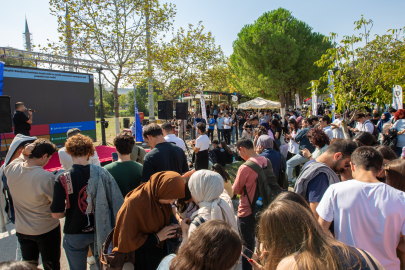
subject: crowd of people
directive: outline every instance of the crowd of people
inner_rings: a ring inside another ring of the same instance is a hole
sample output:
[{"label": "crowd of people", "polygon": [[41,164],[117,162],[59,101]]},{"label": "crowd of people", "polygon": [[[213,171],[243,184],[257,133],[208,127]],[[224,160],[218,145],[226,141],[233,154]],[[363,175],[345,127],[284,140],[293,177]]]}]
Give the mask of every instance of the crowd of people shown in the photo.
[{"label": "crowd of people", "polygon": [[[190,142],[194,157],[189,163],[186,155],[187,145],[181,135],[175,136],[171,122],[160,125],[152,123],[143,128],[143,139],[150,148],[149,152],[136,145],[133,136],[127,132],[121,132],[113,140],[119,159],[102,167],[91,139],[76,129],[68,130],[65,147],[59,150],[49,140],[17,134],[11,146],[0,172],[2,188],[0,228],[5,226],[9,219],[14,223],[22,260],[20,269],[36,269],[40,254],[44,269],[60,269],[61,243],[71,269],[87,269],[89,248],[98,268],[107,269],[165,270],[208,269],[276,270],[293,269],[388,269],[405,269],[405,161],[402,157],[405,110],[384,112],[379,120],[376,114],[353,113],[348,115],[353,121],[346,131],[341,114],[336,113],[334,118],[326,108],[323,115],[316,116],[296,110],[281,117],[278,111],[249,112],[218,108],[211,112],[207,122],[197,113],[191,122],[198,137]],[[42,169],[56,152],[64,169],[54,174]],[[241,162],[234,179],[227,171],[227,163]],[[62,238],[60,220],[65,218]],[[7,262],[2,265],[17,265],[19,262]]]}]

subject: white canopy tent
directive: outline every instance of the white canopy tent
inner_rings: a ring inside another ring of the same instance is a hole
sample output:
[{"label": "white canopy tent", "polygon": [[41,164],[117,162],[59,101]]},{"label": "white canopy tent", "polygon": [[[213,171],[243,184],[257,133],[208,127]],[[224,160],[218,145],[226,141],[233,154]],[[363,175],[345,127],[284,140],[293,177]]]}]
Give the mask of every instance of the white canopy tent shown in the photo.
[{"label": "white canopy tent", "polygon": [[252,109],[268,109],[281,108],[281,104],[282,103],[273,101],[262,99],[264,98],[258,97],[254,99],[240,104],[238,106],[239,109],[245,109],[243,110]]}]

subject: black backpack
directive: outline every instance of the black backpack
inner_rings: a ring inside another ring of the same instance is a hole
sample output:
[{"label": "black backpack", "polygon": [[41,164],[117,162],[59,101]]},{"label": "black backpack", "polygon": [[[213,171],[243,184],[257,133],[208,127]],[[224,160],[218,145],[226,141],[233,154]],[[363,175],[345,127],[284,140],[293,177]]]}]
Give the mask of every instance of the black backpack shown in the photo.
[{"label": "black backpack", "polygon": [[[262,211],[266,209],[270,204],[282,191],[282,189],[278,183],[277,179],[273,171],[272,166],[270,160],[266,158],[267,162],[267,166],[265,168],[261,168],[258,164],[252,161],[248,161],[243,164],[247,166],[254,170],[258,175],[256,182],[256,188],[254,198],[251,200],[248,195],[246,188],[246,186],[243,187],[244,191],[244,195],[247,196],[252,212],[257,219],[260,217]],[[263,205],[260,209],[256,207],[256,202],[260,196],[262,199]]]},{"label": "black backpack", "polygon": [[383,138],[382,145],[388,146],[389,147],[394,151],[395,151],[397,142],[397,132],[399,132],[395,129],[390,129],[388,134],[387,135],[383,134]]}]

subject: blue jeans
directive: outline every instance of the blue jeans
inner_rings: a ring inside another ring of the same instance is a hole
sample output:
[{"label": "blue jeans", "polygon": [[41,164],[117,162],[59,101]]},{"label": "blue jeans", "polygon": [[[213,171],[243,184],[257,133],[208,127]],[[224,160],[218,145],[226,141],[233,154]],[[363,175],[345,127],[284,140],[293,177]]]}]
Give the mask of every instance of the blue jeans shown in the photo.
[{"label": "blue jeans", "polygon": [[402,147],[396,147],[395,151],[394,151],[398,158],[401,158],[402,151]]},{"label": "blue jeans", "polygon": [[220,142],[224,140],[224,129],[217,129],[217,131],[218,141]]},{"label": "blue jeans", "polygon": [[235,140],[236,130],[236,126],[234,126],[233,128],[232,126],[231,139],[231,143],[234,144],[235,144]]},{"label": "blue jeans", "polygon": [[[66,255],[69,265],[70,270],[80,270],[87,269],[87,256],[89,248],[90,247],[93,254],[94,254],[93,246],[94,240],[94,234],[65,234],[63,240],[63,247],[65,250]],[[98,262],[95,263],[98,265]]]},{"label": "blue jeans", "polygon": [[297,154],[291,158],[287,162],[287,166],[286,166],[288,181],[291,181],[293,178],[293,171],[294,167],[305,163],[309,161],[308,159],[298,154]]}]

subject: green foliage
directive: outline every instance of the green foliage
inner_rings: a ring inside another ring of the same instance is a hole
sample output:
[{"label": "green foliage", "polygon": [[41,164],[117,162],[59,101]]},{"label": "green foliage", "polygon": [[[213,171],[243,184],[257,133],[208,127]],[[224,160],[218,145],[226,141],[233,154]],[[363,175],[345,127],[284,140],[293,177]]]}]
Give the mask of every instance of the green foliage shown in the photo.
[{"label": "green foliage", "polygon": [[215,44],[215,39],[210,32],[205,32],[203,26],[200,21],[199,24],[195,27],[189,23],[188,29],[180,28],[169,42],[160,44],[162,45],[154,51],[154,63],[156,67],[155,73],[161,82],[161,88],[163,91],[163,98],[173,100],[186,90],[199,91],[204,90],[213,76],[213,67],[226,63],[225,61],[221,47]]},{"label": "green foliage", "polygon": [[[0,59],[5,63],[5,65],[15,66],[28,67],[35,67],[35,63],[34,63],[30,61],[23,61],[18,59],[10,58],[5,57],[5,58]],[[23,55],[18,55],[21,56]]]},{"label": "green foliage", "polygon": [[125,108],[127,104],[127,95],[123,94],[125,95],[120,95],[119,98],[119,105],[121,108]]},{"label": "green foliage", "polygon": [[[375,103],[379,105],[390,104],[392,99],[392,87],[398,84],[404,86],[405,66],[405,61],[404,30],[389,30],[383,36],[375,35],[373,40],[370,41],[370,35],[373,24],[372,20],[366,20],[363,16],[360,20],[355,22],[355,30],[361,30],[358,35],[344,36],[340,43],[336,42],[337,34],[333,33],[327,39],[334,42],[333,47],[328,50],[315,64],[321,67],[326,67],[334,71],[333,78],[334,82],[334,86],[333,90],[336,102],[336,107],[338,111],[345,111],[346,109],[355,110],[361,109],[365,107],[369,107],[371,103]],[[315,86],[327,82],[328,74],[326,71],[318,81],[314,81]],[[366,44],[363,47],[361,43]]]},{"label": "green foliage", "polygon": [[301,95],[308,94],[307,88],[311,79],[318,77],[326,69],[312,64],[317,60],[331,46],[330,42],[323,42],[324,35],[312,32],[312,28],[305,23],[296,19],[289,11],[279,7],[279,9],[264,13],[254,24],[249,25],[245,25],[239,33],[233,45],[234,51],[230,58],[229,68],[231,73],[230,80],[233,86],[238,90],[246,95],[257,96],[263,91],[265,97],[272,99],[279,99],[283,108],[285,97],[287,92],[292,91],[300,93]]},{"label": "green foliage", "polygon": [[[103,105],[104,109],[104,116],[108,116],[112,114],[113,111],[112,110],[113,107],[104,99]],[[95,111],[96,117],[101,117],[100,106],[100,102],[95,102]]]},{"label": "green foliage", "polygon": [[[114,109],[116,118],[119,114],[119,104],[117,90],[119,86],[123,86],[133,81],[132,78],[137,77],[145,72],[146,64],[146,51],[151,48],[146,43],[146,31],[149,30],[151,43],[155,45],[161,33],[170,30],[176,13],[175,5],[166,3],[161,5],[158,0],[118,0],[50,0],[50,6],[51,14],[57,17],[58,21],[60,37],[58,42],[50,43],[42,49],[53,54],[66,56],[67,53],[79,58],[85,58],[105,63],[109,68],[102,72],[104,79],[113,87]],[[68,9],[68,24],[65,19],[66,5]],[[147,16],[150,24],[145,23]]]},{"label": "green foliage", "polygon": [[[140,112],[144,112],[145,115],[149,115],[149,112],[145,105],[144,99],[141,98],[142,94],[142,93],[140,90],[136,89],[137,91],[136,95],[137,101],[138,111]],[[131,91],[127,93],[127,97],[128,103],[129,104],[127,112],[128,112],[130,116],[134,116],[135,110],[134,97],[134,93],[135,92]]]}]

